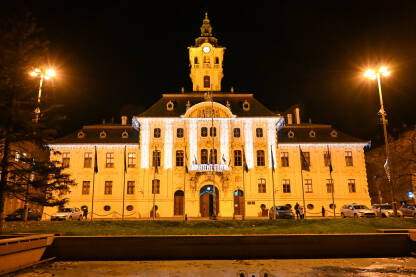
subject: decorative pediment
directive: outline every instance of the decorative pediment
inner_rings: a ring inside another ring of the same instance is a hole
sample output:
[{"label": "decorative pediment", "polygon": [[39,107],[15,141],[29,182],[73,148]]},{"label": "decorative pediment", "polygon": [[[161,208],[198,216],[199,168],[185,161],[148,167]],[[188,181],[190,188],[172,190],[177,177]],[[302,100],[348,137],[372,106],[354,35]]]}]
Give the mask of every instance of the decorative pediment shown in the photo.
[{"label": "decorative pediment", "polygon": [[215,102],[201,102],[189,108],[186,112],[182,117],[187,118],[232,118],[236,117],[227,107],[219,103]]}]

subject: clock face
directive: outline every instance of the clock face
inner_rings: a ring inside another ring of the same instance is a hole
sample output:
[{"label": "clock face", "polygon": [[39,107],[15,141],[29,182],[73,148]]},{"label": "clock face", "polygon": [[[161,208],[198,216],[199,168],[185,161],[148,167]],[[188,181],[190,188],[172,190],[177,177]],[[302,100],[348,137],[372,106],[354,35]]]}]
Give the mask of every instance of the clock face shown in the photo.
[{"label": "clock face", "polygon": [[209,46],[204,46],[203,49],[204,54],[205,53],[209,53],[211,49],[210,48]]}]

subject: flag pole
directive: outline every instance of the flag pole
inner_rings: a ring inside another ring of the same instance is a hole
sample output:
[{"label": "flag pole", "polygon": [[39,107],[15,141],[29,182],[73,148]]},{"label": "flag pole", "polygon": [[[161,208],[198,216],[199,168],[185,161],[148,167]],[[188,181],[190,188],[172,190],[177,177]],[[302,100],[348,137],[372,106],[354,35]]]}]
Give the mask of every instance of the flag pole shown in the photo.
[{"label": "flag pole", "polygon": [[329,158],[329,162],[330,162],[329,166],[331,186],[332,198],[332,202],[333,212],[334,218],[336,215],[336,209],[334,199],[334,183],[332,175],[332,155],[329,148],[329,145],[327,145]]},{"label": "flag pole", "polygon": [[275,218],[275,191],[274,174],[274,162],[273,158],[272,145],[271,146],[271,151],[272,167],[272,185],[273,193],[272,191],[273,195],[273,221]]},{"label": "flag pole", "polygon": [[303,165],[302,167],[303,162],[302,157],[302,151],[300,145],[299,147],[301,158],[301,177],[302,191],[303,205],[304,215],[306,218],[306,209],[304,189],[303,171]]},{"label": "flag pole", "polygon": [[125,212],[125,177],[127,169],[126,164],[126,146],[125,144],[124,155],[124,163],[123,180],[123,191],[122,208],[122,220],[124,220]]},{"label": "flag pole", "polygon": [[210,157],[211,161],[212,169],[213,189],[213,212],[212,219],[216,219],[217,214],[216,199],[215,178],[214,163],[213,159],[214,155],[214,149],[215,145],[214,138],[214,114],[213,101],[213,97],[212,92],[207,92],[210,94],[211,102],[211,128],[210,132],[212,139],[212,148]]}]

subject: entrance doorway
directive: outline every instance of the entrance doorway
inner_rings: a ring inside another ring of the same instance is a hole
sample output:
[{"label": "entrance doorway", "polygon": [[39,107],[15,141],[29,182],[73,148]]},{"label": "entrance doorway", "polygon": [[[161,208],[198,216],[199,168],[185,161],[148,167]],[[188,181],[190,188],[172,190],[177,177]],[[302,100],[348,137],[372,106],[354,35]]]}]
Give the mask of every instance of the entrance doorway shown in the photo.
[{"label": "entrance doorway", "polygon": [[235,191],[234,192],[234,215],[244,215],[244,207],[245,209],[244,200],[244,192],[241,190],[237,190]]},{"label": "entrance doorway", "polygon": [[175,216],[184,215],[184,192],[181,190],[177,190],[174,194],[174,214]]},{"label": "entrance doorway", "polygon": [[[200,209],[201,217],[210,217],[214,215],[214,203],[213,186],[211,185],[207,185],[203,187],[202,187],[200,191]],[[219,211],[219,193],[218,188],[215,187],[215,216],[218,215]]]}]

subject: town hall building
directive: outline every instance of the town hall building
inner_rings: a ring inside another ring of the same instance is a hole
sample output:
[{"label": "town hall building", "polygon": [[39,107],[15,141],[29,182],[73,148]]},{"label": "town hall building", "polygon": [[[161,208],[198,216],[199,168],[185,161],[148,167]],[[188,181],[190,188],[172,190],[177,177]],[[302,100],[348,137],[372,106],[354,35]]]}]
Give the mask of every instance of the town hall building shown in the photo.
[{"label": "town hall building", "polygon": [[[331,216],[334,209],[339,215],[339,209],[344,205],[350,203],[370,204],[364,154],[364,147],[370,142],[352,137],[325,124],[303,123],[297,105],[282,114],[270,110],[250,93],[241,93],[222,90],[224,48],[214,36],[206,14],[201,29],[201,34],[189,48],[190,77],[193,84],[193,92],[163,93],[161,98],[144,112],[133,117],[129,124],[127,117],[122,117],[121,124],[107,123],[85,126],[74,133],[52,142],[50,148],[60,151],[59,155],[50,154],[52,159],[61,161],[78,185],[71,189],[71,193],[65,196],[69,198],[68,207],[88,208],[90,218],[139,218],[187,216],[192,217],[257,217],[266,216],[273,205],[288,205],[292,207],[297,203],[305,207],[306,216],[320,216],[322,205]],[[57,208],[45,208],[46,219]]]}]

